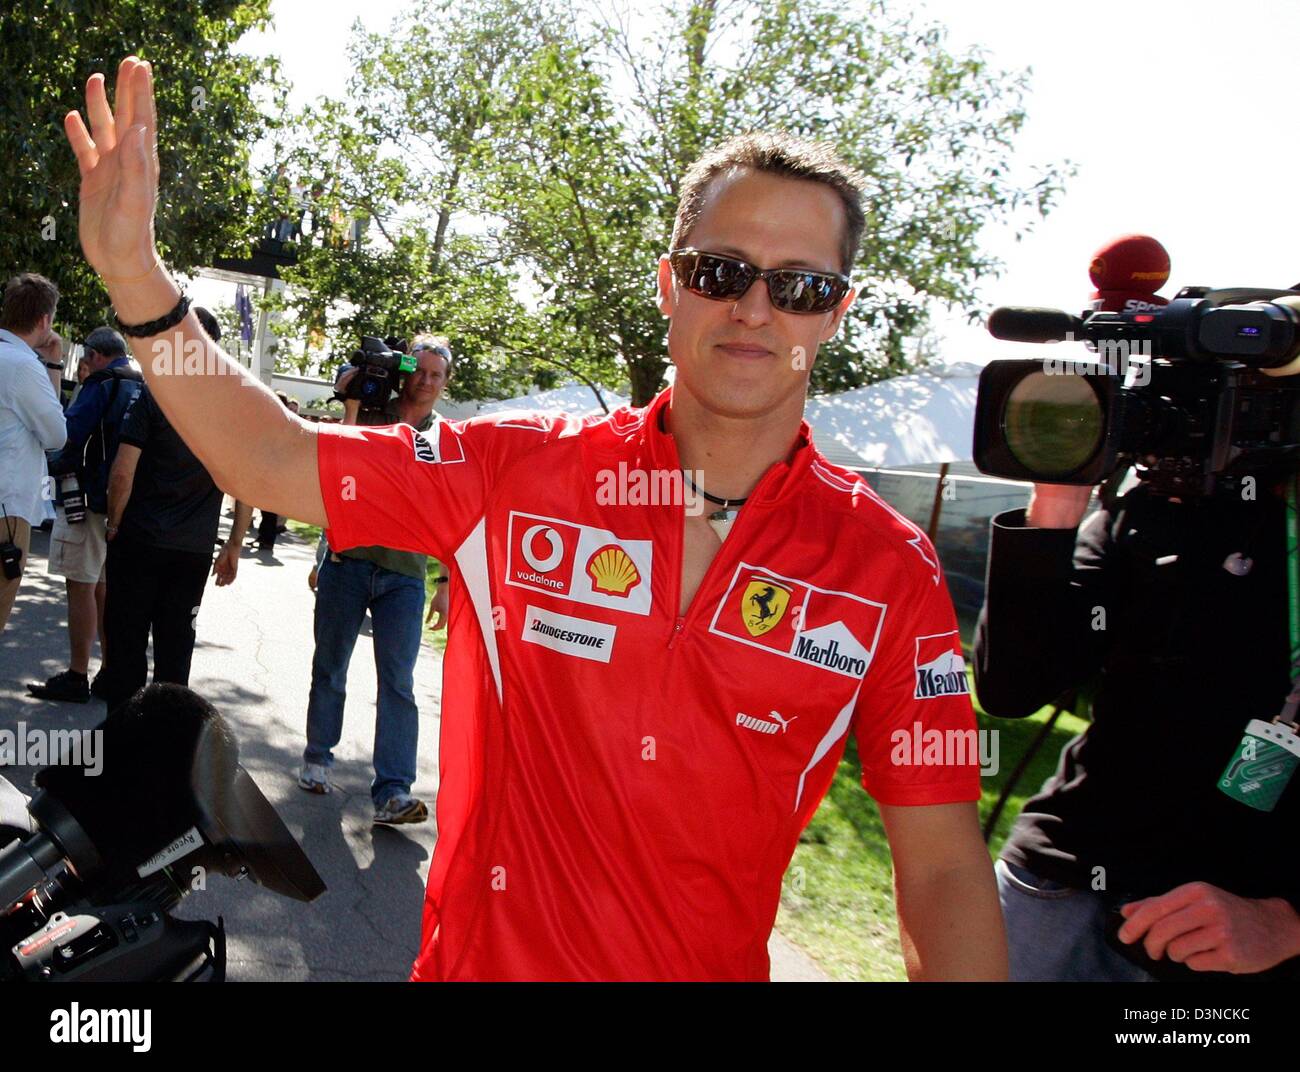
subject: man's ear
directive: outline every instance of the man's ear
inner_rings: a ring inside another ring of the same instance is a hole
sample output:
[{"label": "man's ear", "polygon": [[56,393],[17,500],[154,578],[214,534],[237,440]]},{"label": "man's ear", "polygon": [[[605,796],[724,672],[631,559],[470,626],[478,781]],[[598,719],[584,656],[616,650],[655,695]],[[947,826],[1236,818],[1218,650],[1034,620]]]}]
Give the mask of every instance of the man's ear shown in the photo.
[{"label": "man's ear", "polygon": [[665,317],[671,317],[674,311],[673,292],[674,279],[671,264],[667,255],[661,255],[658,262],[656,303],[658,308]]},{"label": "man's ear", "polygon": [[843,299],[837,304],[820,336],[820,342],[826,342],[834,337],[847,310],[852,304],[856,297],[856,288],[850,288]]}]

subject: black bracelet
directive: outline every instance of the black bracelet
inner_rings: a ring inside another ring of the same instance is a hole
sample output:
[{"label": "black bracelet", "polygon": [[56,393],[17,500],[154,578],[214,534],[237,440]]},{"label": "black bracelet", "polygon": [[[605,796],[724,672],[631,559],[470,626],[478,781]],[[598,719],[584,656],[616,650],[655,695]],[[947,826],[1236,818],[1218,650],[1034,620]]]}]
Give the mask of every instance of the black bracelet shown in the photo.
[{"label": "black bracelet", "polygon": [[179,324],[189,312],[190,300],[183,292],[176,306],[166,316],[138,325],[127,325],[114,313],[113,319],[119,330],[125,335],[135,337],[149,337],[157,335]]},{"label": "black bracelet", "polygon": [[439,584],[448,583],[448,578],[446,575],[435,578],[435,584]]}]

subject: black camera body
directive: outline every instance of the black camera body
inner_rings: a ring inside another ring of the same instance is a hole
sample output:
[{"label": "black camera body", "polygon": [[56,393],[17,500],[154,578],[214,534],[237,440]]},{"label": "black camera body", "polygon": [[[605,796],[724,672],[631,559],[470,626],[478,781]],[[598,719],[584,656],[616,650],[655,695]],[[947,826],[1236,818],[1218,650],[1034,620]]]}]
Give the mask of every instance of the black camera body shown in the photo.
[{"label": "black camera body", "polygon": [[394,394],[400,391],[404,375],[415,370],[417,361],[399,346],[393,346],[378,337],[363,336],[360,348],[350,355],[348,363],[357,370],[339,397],[360,401],[362,413],[384,412]]},{"label": "black camera body", "polygon": [[1300,376],[1296,375],[1300,345],[1300,290],[1184,288],[1167,306],[1141,311],[1087,313],[1081,319],[1057,310],[998,308],[990,317],[988,330],[998,338],[1031,342],[1082,341],[1086,348],[1082,354],[1055,348],[1046,358],[991,361],[981,374],[975,424],[974,459],[981,472],[1005,478],[1057,484],[1090,485],[1102,482],[1127,463],[1156,495],[1194,497],[1247,488],[1245,481],[1272,481],[1300,469]]}]

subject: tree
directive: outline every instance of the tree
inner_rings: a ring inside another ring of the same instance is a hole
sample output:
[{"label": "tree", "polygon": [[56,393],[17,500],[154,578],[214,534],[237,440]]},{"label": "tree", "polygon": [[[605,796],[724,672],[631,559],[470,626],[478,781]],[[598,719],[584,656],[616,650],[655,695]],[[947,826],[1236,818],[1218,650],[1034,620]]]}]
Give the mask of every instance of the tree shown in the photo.
[{"label": "tree", "polygon": [[63,135],[62,116],[82,103],[78,87],[100,70],[112,81],[119,59],[134,51],[155,64],[163,197],[157,215],[158,245],[169,266],[182,272],[210,264],[216,256],[245,252],[271,207],[251,206],[250,153],[257,139],[274,126],[283,92],[276,63],[237,55],[232,48],[247,31],[268,24],[270,0],[204,0],[197,4],[166,0],[140,0],[116,5],[90,0],[8,0],[0,42],[0,113],[6,120],[0,131],[0,265],[6,272],[33,270],[51,277],[62,290],[58,321],[78,333],[107,320],[110,310],[104,289],[82,257],[77,234],[77,165]]},{"label": "tree", "polygon": [[[360,334],[405,336],[428,330],[449,336],[458,361],[448,395],[462,399],[520,392],[531,382],[543,325],[519,297],[520,282],[489,234],[458,233],[452,222],[470,195],[469,184],[480,169],[480,134],[491,116],[494,73],[526,44],[525,5],[504,2],[484,11],[473,5],[432,4],[400,17],[389,35],[366,33],[358,23],[348,52],[353,69],[346,99],[320,99],[296,118],[293,143],[285,151],[282,181],[305,191],[311,230],[298,245],[298,263],[283,272],[288,288],[278,301],[309,339],[307,347],[294,363],[305,371],[327,349],[342,357],[356,347]],[[519,17],[494,21],[502,6]]]},{"label": "tree", "polygon": [[[599,352],[631,378],[634,402],[643,403],[661,386],[665,363],[662,320],[650,299],[655,256],[667,248],[681,177],[703,150],[733,132],[776,128],[833,142],[869,179],[866,241],[854,269],[860,295],[837,340],[825,347],[813,371],[814,391],[846,389],[907,368],[906,341],[926,326],[926,305],[935,300],[975,308],[977,283],[1000,267],[979,248],[979,231],[990,222],[1019,224],[1048,210],[1061,187],[1064,169],[1050,165],[1018,178],[1011,164],[1011,145],[1024,120],[1025,75],[993,70],[978,50],[956,56],[945,49],[942,29],[894,14],[883,0],[846,5],[835,0],[693,0],[664,9],[661,31],[648,43],[635,39],[627,19],[611,11],[599,33],[557,35],[515,68],[517,106],[496,129],[486,208],[504,220],[503,239],[514,256],[531,267]],[[633,87],[630,96],[614,92],[616,81]]]},{"label": "tree", "polygon": [[[911,368],[934,301],[976,308],[978,282],[1000,267],[980,247],[980,229],[992,222],[1024,228],[1049,209],[1066,173],[1062,167],[1012,168],[1012,143],[1023,122],[1026,75],[993,70],[980,52],[948,53],[941,29],[894,13],[884,0],[679,0],[664,10],[649,40],[635,37],[629,19],[606,7],[596,27],[566,0],[527,4],[519,0],[424,0],[384,34],[357,34],[347,100],[319,102],[303,118],[292,167],[319,217],[370,221],[362,242],[316,241],[291,274],[299,322],[336,340],[366,324],[388,331],[434,321],[455,338],[458,316],[476,324],[465,345],[487,345],[495,363],[455,386],[500,395],[559,374],[593,384],[630,384],[634,403],[645,403],[661,387],[667,364],[664,323],[653,301],[657,257],[667,249],[682,176],[702,151],[734,132],[776,128],[831,141],[868,178],[866,236],[853,272],[860,294],[837,339],[823,348],[811,377],[814,392],[857,386]],[[482,304],[464,307],[446,295],[468,293]]]}]

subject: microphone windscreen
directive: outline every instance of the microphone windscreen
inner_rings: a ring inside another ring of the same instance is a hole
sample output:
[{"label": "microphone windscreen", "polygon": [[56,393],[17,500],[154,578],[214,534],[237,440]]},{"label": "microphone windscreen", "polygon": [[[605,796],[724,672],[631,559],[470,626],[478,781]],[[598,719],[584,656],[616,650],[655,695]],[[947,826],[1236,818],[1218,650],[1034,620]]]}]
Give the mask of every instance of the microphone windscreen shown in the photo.
[{"label": "microphone windscreen", "polygon": [[218,792],[232,783],[238,762],[238,746],[232,732],[212,705],[184,686],[158,683],[142,690],[106,718],[94,732],[101,732],[96,774],[90,766],[53,765],[37,773],[36,784],[64,805],[85,831],[112,870],[122,872],[133,869],[196,825],[200,817],[198,794]]},{"label": "microphone windscreen", "polygon": [[1093,308],[1097,310],[1120,312],[1137,312],[1167,304],[1167,300],[1154,293],[1168,281],[1171,266],[1169,256],[1162,244],[1151,236],[1131,234],[1112,239],[1095,253],[1090,265],[1089,274],[1094,287]]},{"label": "microphone windscreen", "polygon": [[1079,319],[1061,310],[1041,308],[1019,307],[997,307],[989,316],[987,327],[991,335],[1000,340],[1036,343],[1062,341],[1075,335],[1081,326]]}]

